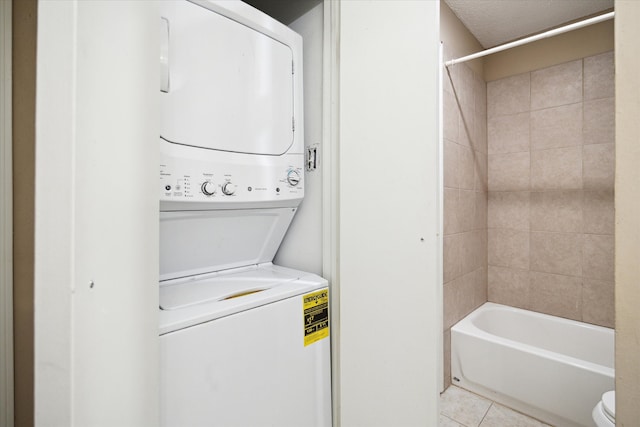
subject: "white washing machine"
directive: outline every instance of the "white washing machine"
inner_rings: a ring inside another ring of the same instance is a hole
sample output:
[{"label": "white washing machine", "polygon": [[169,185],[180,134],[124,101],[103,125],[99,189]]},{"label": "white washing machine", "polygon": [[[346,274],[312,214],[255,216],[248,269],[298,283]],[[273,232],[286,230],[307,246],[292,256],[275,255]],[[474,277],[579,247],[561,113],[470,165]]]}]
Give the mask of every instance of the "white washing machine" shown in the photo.
[{"label": "white washing machine", "polygon": [[240,1],[218,1],[163,1],[160,30],[161,46],[160,219],[160,291],[161,425],[166,427],[235,426],[248,427],[273,426],[331,426],[331,412],[328,281],[316,275],[273,265],[272,260],[304,195],[302,95],[302,39],[292,30]]}]

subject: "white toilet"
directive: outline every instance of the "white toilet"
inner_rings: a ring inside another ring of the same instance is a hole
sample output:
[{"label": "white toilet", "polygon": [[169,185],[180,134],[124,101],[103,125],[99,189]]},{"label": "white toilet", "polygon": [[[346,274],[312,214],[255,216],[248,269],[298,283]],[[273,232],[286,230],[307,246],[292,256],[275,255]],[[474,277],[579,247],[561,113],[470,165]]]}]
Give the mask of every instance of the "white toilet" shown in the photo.
[{"label": "white toilet", "polygon": [[598,427],[611,427],[615,426],[615,391],[608,391],[603,394],[601,400],[594,408],[592,412],[592,416],[595,423]]}]

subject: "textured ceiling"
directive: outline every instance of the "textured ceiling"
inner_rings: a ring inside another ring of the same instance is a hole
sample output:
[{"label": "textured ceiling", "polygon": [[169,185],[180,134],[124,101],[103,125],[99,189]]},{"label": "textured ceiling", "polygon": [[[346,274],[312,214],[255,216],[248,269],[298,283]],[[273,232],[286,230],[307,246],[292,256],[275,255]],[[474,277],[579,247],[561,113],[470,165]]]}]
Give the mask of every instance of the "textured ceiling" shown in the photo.
[{"label": "textured ceiling", "polygon": [[614,0],[444,0],[456,15],[476,38],[484,48],[488,48],[562,25],[613,8]]}]

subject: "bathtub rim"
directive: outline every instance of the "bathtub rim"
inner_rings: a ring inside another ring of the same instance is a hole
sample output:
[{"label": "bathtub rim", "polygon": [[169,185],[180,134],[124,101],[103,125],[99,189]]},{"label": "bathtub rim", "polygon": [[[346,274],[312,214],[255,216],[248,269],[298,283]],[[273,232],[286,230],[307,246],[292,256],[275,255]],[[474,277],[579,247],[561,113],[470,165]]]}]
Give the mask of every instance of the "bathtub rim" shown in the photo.
[{"label": "bathtub rim", "polygon": [[614,334],[615,340],[615,329],[564,318],[547,314],[491,302],[486,302],[477,308],[451,327],[451,333],[457,333],[472,337],[485,340],[497,345],[502,345],[519,348],[523,351],[529,352],[548,360],[558,361],[596,373],[602,374],[614,378],[615,376],[615,366],[611,367],[580,359],[566,354],[544,349],[519,341],[514,340],[490,333],[480,328],[474,324],[473,320],[480,315],[482,311],[491,310],[498,310],[522,313],[529,316],[547,319],[551,318],[552,321],[566,323],[583,328],[591,329]]}]

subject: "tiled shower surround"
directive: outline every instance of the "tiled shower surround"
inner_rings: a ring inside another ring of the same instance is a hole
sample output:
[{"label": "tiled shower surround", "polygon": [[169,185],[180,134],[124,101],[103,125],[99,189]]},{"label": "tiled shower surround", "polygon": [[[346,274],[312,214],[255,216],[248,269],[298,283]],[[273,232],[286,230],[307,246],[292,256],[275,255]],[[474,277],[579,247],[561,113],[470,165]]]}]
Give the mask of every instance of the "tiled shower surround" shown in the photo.
[{"label": "tiled shower surround", "polygon": [[450,382],[450,327],[486,300],[609,327],[614,323],[614,284],[613,280],[614,224],[614,52],[598,55],[486,83],[465,64],[452,65],[444,77],[444,332],[445,388]]},{"label": "tiled shower surround", "polygon": [[449,67],[449,73],[444,75],[443,107],[444,111],[444,289],[445,385],[450,383],[450,327],[487,300],[487,112],[486,83],[464,63]]},{"label": "tiled shower surround", "polygon": [[488,129],[488,297],[490,301],[613,328],[614,317],[614,55],[610,52],[487,83]]}]

